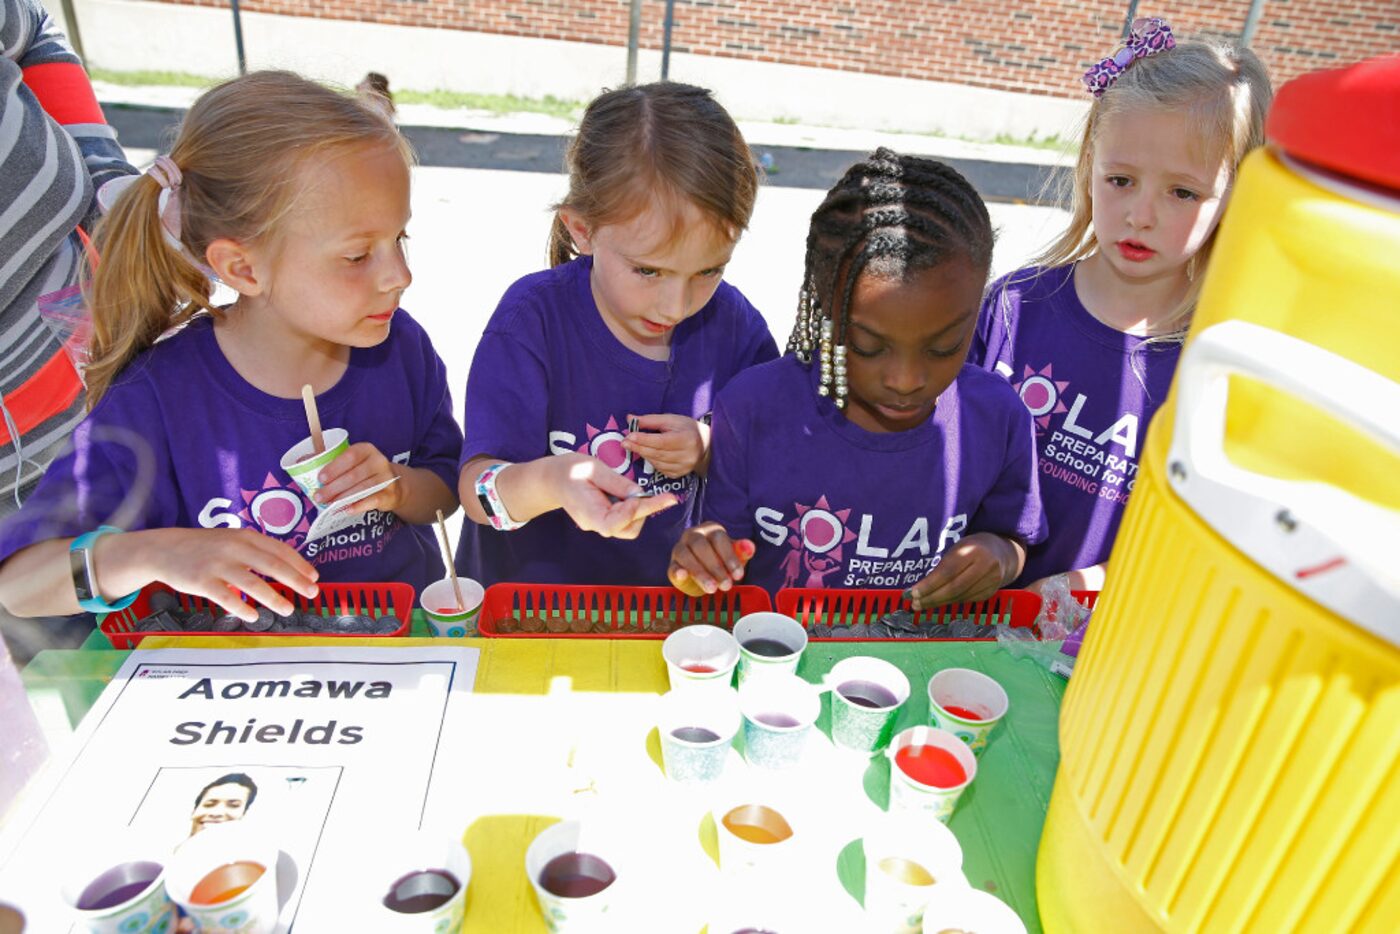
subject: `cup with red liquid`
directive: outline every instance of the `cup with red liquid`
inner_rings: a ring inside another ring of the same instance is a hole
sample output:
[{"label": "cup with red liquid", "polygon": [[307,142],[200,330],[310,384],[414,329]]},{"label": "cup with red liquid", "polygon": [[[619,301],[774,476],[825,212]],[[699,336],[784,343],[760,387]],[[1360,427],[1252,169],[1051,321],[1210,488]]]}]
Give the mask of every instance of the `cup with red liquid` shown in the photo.
[{"label": "cup with red liquid", "polygon": [[280,908],[277,880],[278,849],[270,840],[240,822],[208,826],[179,846],[170,862],[167,877],[167,888],[171,897],[195,922],[197,930],[236,930],[243,934],[264,934],[276,928]]},{"label": "cup with red liquid", "polygon": [[670,686],[673,691],[689,688],[702,687],[724,692],[728,691],[740,654],[739,647],[733,635],[726,630],[716,626],[700,624],[683,627],[670,634],[663,643],[662,652],[667,668]]},{"label": "cup with red liquid", "polygon": [[740,687],[739,702],[742,715],[746,758],[749,763],[761,768],[784,769],[795,767],[801,758],[821,708],[820,695],[814,686],[794,674],[765,676]]},{"label": "cup with red liquid", "polygon": [[465,605],[460,605],[457,596],[457,588],[450,577],[432,583],[423,589],[419,601],[433,636],[454,638],[477,635],[477,620],[484,597],[484,589],[481,584],[471,578],[459,577],[457,582]]},{"label": "cup with red liquid", "polygon": [[166,858],[150,847],[143,847],[134,841],[122,840],[89,849],[71,863],[62,887],[62,897],[72,910],[79,929],[96,934],[118,934],[122,932],[174,928],[175,908],[166,891]]},{"label": "cup with red liquid", "polygon": [[374,919],[367,929],[405,934],[456,931],[461,928],[471,876],[471,861],[460,838],[427,831],[418,831],[376,841],[376,856],[373,877],[367,881],[363,894],[376,902],[366,913]]},{"label": "cup with red liquid", "polygon": [[707,783],[719,780],[732,751],[731,744],[739,729],[741,720],[737,697],[733,690],[727,688],[723,691],[673,690],[661,698],[658,725],[664,769],[669,779],[682,783]]},{"label": "cup with red liquid", "polygon": [[1009,698],[1000,684],[981,672],[963,668],[948,668],[933,674],[928,684],[930,725],[952,733],[968,744],[975,754],[980,754],[987,744],[989,735],[1009,709]]},{"label": "cup with red liquid", "polygon": [[741,688],[750,679],[795,674],[799,661],[808,641],[806,629],[793,618],[772,612],[760,612],[745,615],[734,625],[734,637],[739,645],[738,684]]},{"label": "cup with red liquid", "polygon": [[906,728],[895,736],[885,753],[890,760],[889,811],[927,811],[945,823],[951,816],[962,793],[975,777],[977,769],[976,757],[966,743],[953,734],[941,729],[924,726]]},{"label": "cup with red liquid", "polygon": [[535,837],[525,853],[525,869],[536,895],[543,918],[550,932],[603,932],[615,929],[617,884],[622,850],[615,840],[599,829],[599,825],[573,821],[562,821],[547,828]]},{"label": "cup with red liquid", "polygon": [[856,656],[839,661],[823,679],[823,687],[831,691],[832,741],[840,748],[869,753],[886,746],[890,740],[899,711],[910,695],[909,680],[898,667],[881,659],[863,656]]}]

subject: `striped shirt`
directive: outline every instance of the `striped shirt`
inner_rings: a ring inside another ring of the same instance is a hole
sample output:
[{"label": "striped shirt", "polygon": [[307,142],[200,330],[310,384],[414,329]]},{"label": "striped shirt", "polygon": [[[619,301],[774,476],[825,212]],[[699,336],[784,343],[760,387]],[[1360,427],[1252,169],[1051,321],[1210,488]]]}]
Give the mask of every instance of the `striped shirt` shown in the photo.
[{"label": "striped shirt", "polygon": [[[23,498],[83,416],[83,394],[55,410],[52,393],[34,393],[36,384],[48,387],[58,367],[69,366],[61,342],[39,314],[39,298],[78,283],[82,247],[74,229],[80,225],[89,230],[97,215],[95,190],[111,178],[136,172],[127,162],[111,127],[106,124],[80,61],[38,0],[0,0],[0,402],[8,401],[0,413],[0,517],[16,508],[16,491]],[[21,447],[15,446],[17,428]]]}]

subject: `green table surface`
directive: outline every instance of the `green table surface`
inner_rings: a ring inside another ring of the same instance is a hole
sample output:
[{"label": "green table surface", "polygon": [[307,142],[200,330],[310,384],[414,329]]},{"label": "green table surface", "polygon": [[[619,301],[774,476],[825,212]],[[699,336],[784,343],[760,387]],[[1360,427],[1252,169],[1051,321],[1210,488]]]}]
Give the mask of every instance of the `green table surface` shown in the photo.
[{"label": "green table surface", "polygon": [[[981,671],[1000,681],[1010,697],[1010,708],[979,760],[977,777],[963,796],[949,824],[964,849],[964,872],[970,884],[996,894],[1018,911],[1030,932],[1041,930],[1035,897],[1035,860],[1059,756],[1057,722],[1065,682],[1029,660],[1015,659],[994,642],[932,641],[850,642],[812,641],[803,656],[797,673],[816,682],[839,660],[860,654],[884,658],[901,668],[912,682],[911,698],[900,713],[895,729],[927,723],[928,701],[925,685],[934,672],[947,667],[965,667]],[[130,653],[113,649],[99,632],[80,649],[41,652],[22,673],[28,691],[58,690],[72,723],[77,724]],[[864,862],[858,840],[853,840],[838,856],[838,873],[853,898],[863,896]],[[864,775],[864,792],[879,806],[887,805],[889,764],[885,756],[876,756]],[[415,613],[411,633],[415,636],[429,635],[420,613]],[[829,735],[827,705],[817,727]]]}]

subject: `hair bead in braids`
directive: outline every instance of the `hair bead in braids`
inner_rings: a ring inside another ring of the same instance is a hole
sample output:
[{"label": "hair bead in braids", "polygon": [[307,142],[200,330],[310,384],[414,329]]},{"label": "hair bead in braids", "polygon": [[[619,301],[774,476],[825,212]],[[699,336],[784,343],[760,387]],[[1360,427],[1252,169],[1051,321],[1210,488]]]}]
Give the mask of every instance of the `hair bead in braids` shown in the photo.
[{"label": "hair bead in braids", "polygon": [[838,407],[844,407],[846,396],[845,357],[851,298],[861,274],[900,280],[916,272],[938,266],[952,257],[963,257],[982,270],[989,269],[994,238],[989,215],[979,195],[961,174],[943,163],[882,148],[847,170],[812,216],[797,318],[786,349],[810,365],[814,351],[820,351],[820,394],[833,396]]}]

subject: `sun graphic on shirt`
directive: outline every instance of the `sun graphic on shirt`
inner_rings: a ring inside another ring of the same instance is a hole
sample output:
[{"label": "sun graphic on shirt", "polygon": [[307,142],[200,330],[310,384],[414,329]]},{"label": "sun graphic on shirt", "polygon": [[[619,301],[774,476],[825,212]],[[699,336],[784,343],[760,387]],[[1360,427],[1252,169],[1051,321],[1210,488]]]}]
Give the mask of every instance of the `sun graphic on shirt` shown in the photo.
[{"label": "sun graphic on shirt", "polygon": [[812,507],[794,502],[796,517],[786,525],[793,531],[797,543],[813,554],[826,555],[838,562],[842,559],[842,545],[855,539],[856,535],[844,526],[852,511],[851,507],[834,511],[823,494]]},{"label": "sun graphic on shirt", "polygon": [[259,490],[239,490],[245,506],[237,515],[247,525],[256,526],[266,533],[281,538],[292,536],[299,538],[310,529],[307,513],[314,507],[297,486],[283,486],[270,472]]},{"label": "sun graphic on shirt", "polygon": [[1063,395],[1070,385],[1069,381],[1055,381],[1053,374],[1053,364],[1048,364],[1038,372],[1025,365],[1021,382],[1012,384],[1035,419],[1039,432],[1048,429],[1051,415],[1064,413],[1068,410],[1061,400]]},{"label": "sun graphic on shirt", "polygon": [[587,442],[577,448],[579,452],[596,458],[617,473],[630,476],[629,472],[632,465],[632,455],[623,444],[625,434],[615,417],[610,417],[602,429],[586,424],[586,432]]}]

